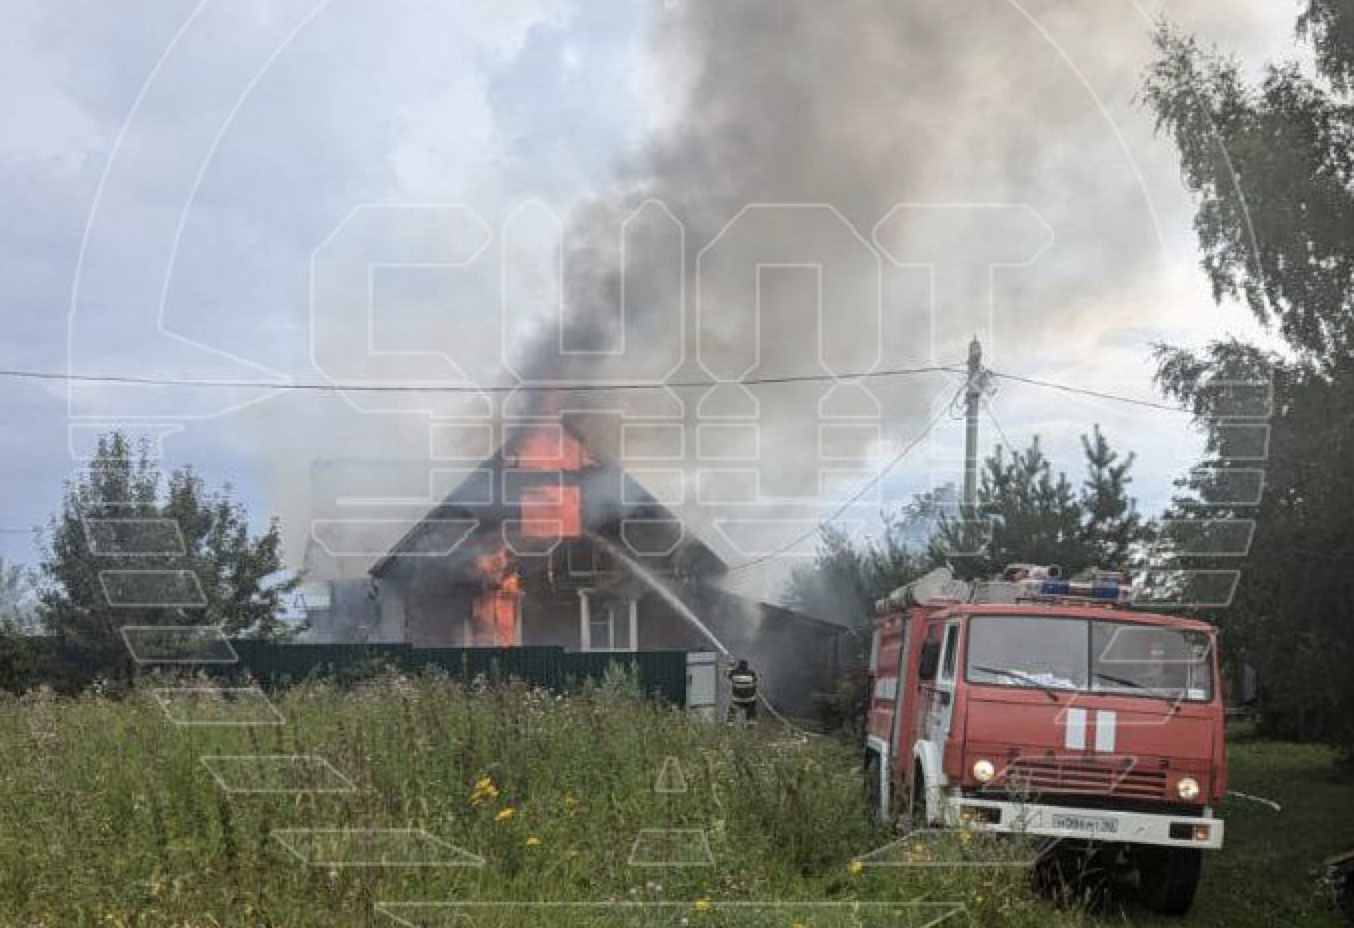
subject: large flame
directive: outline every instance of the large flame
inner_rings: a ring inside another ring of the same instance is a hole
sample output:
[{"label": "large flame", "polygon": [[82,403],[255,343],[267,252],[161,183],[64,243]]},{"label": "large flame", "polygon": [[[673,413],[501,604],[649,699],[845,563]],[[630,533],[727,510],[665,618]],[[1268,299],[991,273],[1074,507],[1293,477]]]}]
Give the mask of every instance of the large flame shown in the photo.
[{"label": "large flame", "polygon": [[485,588],[475,599],[472,609],[472,644],[476,646],[508,647],[517,644],[517,614],[520,591],[520,577],[506,547],[501,547],[476,559],[476,567],[484,580]]},{"label": "large flame", "polygon": [[[544,421],[526,428],[515,440],[505,456],[505,461],[518,469],[556,473],[559,482],[524,487],[519,501],[520,517],[518,532],[525,538],[542,539],[578,538],[583,534],[581,488],[564,482],[564,475],[595,463],[583,445],[555,421]],[[476,568],[485,585],[472,606],[473,644],[477,646],[516,646],[521,578],[509,548],[501,542],[496,549],[476,559]]]},{"label": "large flame", "polygon": [[532,538],[576,538],[582,535],[582,503],[580,487],[564,482],[564,474],[574,472],[594,463],[586,448],[557,422],[549,421],[533,425],[525,430],[515,444],[512,455],[519,469],[553,472],[560,475],[559,483],[528,487],[523,490],[520,500],[521,531],[524,536]]}]

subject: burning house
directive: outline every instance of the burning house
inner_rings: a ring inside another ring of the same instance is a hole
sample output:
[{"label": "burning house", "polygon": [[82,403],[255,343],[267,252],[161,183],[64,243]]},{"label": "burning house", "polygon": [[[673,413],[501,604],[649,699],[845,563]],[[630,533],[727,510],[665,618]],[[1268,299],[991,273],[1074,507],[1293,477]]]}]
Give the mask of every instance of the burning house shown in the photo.
[{"label": "burning house", "polygon": [[407,643],[415,647],[502,647],[552,645],[571,651],[722,650],[752,660],[762,674],[769,698],[790,711],[810,712],[813,693],[829,688],[835,673],[841,626],[723,591],[717,585],[728,565],[618,465],[599,459],[567,428],[554,420],[508,431],[507,440],[371,566],[364,579],[335,582],[310,615],[317,640]]}]

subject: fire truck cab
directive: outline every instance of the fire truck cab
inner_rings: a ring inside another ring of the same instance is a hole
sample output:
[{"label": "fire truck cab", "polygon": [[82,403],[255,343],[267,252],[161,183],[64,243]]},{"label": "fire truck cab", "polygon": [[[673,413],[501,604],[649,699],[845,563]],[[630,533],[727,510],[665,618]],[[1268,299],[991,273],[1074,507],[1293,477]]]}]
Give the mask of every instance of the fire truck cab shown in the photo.
[{"label": "fire truck cab", "polygon": [[1163,913],[1183,914],[1192,903],[1204,850],[1221,847],[1224,828],[1212,811],[1225,793],[1224,718],[1213,627],[1203,622],[1129,609],[1127,586],[1104,574],[1076,584],[1062,579],[1056,569],[1014,564],[999,581],[971,584],[955,580],[943,567],[877,603],[870,659],[870,688],[865,765],[869,793],[886,821],[906,812],[912,827],[954,827],[1033,836],[1044,850],[1060,846],[1096,849],[1135,869],[1145,903]]}]

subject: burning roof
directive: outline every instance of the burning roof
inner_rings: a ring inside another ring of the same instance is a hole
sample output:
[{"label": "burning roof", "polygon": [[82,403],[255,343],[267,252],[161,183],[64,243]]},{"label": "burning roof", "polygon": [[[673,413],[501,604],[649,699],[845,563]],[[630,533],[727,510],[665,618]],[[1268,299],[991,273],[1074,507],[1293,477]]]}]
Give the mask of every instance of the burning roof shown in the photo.
[{"label": "burning roof", "polygon": [[[519,640],[520,599],[529,586],[557,588],[578,576],[585,585],[626,573],[613,563],[613,546],[621,546],[649,568],[670,574],[705,577],[723,572],[725,564],[700,541],[689,536],[681,521],[618,467],[598,459],[575,434],[557,420],[535,422],[517,432],[492,458],[482,464],[368,571],[375,578],[383,578],[407,561],[424,570],[434,556],[439,575],[473,590],[470,636],[477,645],[505,646]],[[582,571],[574,561],[587,560]]]},{"label": "burning roof", "polygon": [[447,551],[451,569],[471,579],[484,573],[479,565],[484,557],[505,558],[523,571],[543,568],[562,543],[598,536],[621,542],[638,558],[688,575],[709,576],[723,573],[727,566],[710,548],[691,534],[681,520],[617,465],[595,455],[575,433],[554,418],[516,431],[494,456],[482,463],[368,570],[379,579],[403,557],[425,559],[432,552]]}]

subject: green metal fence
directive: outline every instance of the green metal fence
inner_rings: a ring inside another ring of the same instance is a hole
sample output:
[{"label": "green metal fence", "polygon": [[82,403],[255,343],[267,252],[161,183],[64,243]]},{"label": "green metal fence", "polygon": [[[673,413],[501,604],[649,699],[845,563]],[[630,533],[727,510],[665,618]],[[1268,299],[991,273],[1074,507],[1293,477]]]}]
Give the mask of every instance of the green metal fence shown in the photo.
[{"label": "green metal fence", "polygon": [[245,673],[264,685],[283,685],[309,679],[353,680],[388,668],[412,674],[433,668],[465,682],[480,677],[490,681],[516,680],[560,690],[587,680],[599,681],[611,666],[635,675],[644,693],[680,705],[686,704],[686,651],[607,652],[575,653],[556,647],[472,648],[417,648],[404,644],[280,644],[250,640],[235,640],[230,643],[240,658],[237,665],[213,667],[214,672]]},{"label": "green metal fence", "polygon": [[316,678],[348,683],[390,669],[413,674],[432,667],[464,682],[480,677],[490,681],[517,680],[558,690],[602,678],[609,667],[618,667],[637,677],[644,694],[685,706],[687,690],[686,651],[607,652],[575,653],[556,647],[472,648],[416,648],[406,644],[282,644],[251,640],[231,640],[239,661],[231,664],[196,663],[190,660],[169,665],[150,662],[136,666],[125,653],[88,651],[66,646],[50,637],[16,639],[0,639],[0,690],[22,691],[45,683],[62,691],[75,691],[98,677],[122,679],[156,669],[206,673],[231,678],[249,677],[265,686],[280,686]]}]

